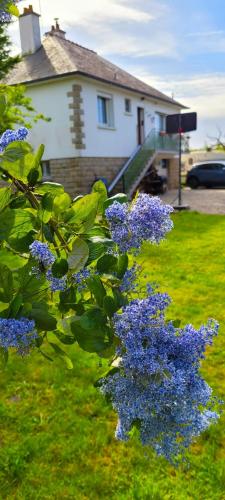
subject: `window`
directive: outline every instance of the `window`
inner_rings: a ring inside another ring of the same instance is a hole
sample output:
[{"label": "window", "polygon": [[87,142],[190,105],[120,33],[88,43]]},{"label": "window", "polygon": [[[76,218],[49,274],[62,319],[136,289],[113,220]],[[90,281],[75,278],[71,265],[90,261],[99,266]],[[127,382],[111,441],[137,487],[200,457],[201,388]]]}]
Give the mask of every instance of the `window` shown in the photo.
[{"label": "window", "polygon": [[206,164],[198,165],[197,168],[198,170],[202,170],[215,171],[221,170],[225,168],[225,165],[221,164],[216,164],[212,163],[210,164]]},{"label": "window", "polygon": [[132,110],[131,105],[131,99],[127,98],[125,98],[125,112],[130,114]]},{"label": "window", "polygon": [[100,125],[107,128],[108,127],[114,127],[114,122],[113,105],[113,101],[112,96],[110,96],[98,95],[97,99],[98,111],[98,121],[99,125]]},{"label": "window", "polygon": [[155,116],[155,127],[158,132],[165,131],[166,127],[166,115],[160,114],[161,113],[156,113]]},{"label": "window", "polygon": [[43,179],[47,179],[51,178],[50,162],[48,161],[42,161],[41,163]]}]

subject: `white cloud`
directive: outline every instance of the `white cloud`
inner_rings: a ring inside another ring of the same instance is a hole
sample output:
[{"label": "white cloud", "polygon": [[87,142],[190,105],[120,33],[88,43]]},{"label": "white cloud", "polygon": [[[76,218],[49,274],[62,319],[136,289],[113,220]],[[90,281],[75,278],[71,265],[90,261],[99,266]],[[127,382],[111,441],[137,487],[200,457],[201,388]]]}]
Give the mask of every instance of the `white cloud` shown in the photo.
[{"label": "white cloud", "polygon": [[[64,2],[57,0],[33,0],[33,7],[36,12],[42,12],[41,20],[42,34],[49,30],[54,21],[54,18],[58,17],[61,27],[67,30],[69,38],[96,50],[103,55],[120,55],[134,57],[161,56],[164,57],[177,57],[176,41],[174,35],[164,30],[158,28],[160,23],[168,14],[168,9],[165,4],[158,5],[154,0],[150,0],[147,4],[141,0],[85,0],[85,2],[76,2],[73,0],[64,0]],[[16,50],[19,46],[18,27],[18,21],[10,29],[10,33]],[[28,1],[22,0],[19,5],[21,13],[24,7],[28,5]]]},{"label": "white cloud", "polygon": [[[137,9],[123,4],[123,2],[119,0],[85,0],[85,2],[70,0],[64,0],[64,2],[57,0],[33,0],[34,11],[41,12],[44,25],[51,25],[54,18],[57,17],[65,23],[69,25],[73,24],[74,25],[80,24],[84,25],[92,23],[93,24],[97,21],[110,20],[110,22],[117,21],[147,22],[154,18],[154,16],[146,11]],[[23,0],[20,4],[20,11],[28,4],[28,1]]]},{"label": "white cloud", "polygon": [[219,128],[225,132],[225,73],[210,74],[202,75],[195,74],[190,77],[182,77],[174,78],[174,75],[165,75],[165,77],[148,75],[144,68],[140,69],[136,72],[142,80],[170,96],[173,93],[174,98],[189,108],[187,111],[196,111],[198,115],[198,130],[192,134],[192,140],[191,144],[193,147],[202,146],[206,143],[210,142],[209,137],[217,137]]}]

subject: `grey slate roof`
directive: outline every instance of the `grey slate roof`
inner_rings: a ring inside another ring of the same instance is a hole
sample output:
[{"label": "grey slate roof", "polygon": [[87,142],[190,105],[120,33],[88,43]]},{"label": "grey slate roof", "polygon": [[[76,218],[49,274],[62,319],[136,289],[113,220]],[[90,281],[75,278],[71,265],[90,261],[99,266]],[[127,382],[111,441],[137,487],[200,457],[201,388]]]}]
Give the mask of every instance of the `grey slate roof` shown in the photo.
[{"label": "grey slate roof", "polygon": [[68,40],[51,32],[49,32],[45,37],[43,41],[42,47],[33,54],[24,56],[22,61],[12,70],[6,81],[7,84],[12,85],[23,83],[27,84],[48,79],[53,79],[76,74],[92,78],[134,91],[140,94],[184,108],[184,106],[162,93],[126,72],[100,56],[95,52]]}]

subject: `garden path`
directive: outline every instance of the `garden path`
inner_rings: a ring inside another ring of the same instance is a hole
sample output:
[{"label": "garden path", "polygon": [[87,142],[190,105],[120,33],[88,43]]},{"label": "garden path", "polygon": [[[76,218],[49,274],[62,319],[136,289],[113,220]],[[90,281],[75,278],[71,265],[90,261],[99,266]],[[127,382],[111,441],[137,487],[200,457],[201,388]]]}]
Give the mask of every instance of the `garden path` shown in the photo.
[{"label": "garden path", "polygon": [[[192,190],[189,188],[184,188],[182,192],[182,204],[189,205],[191,210],[209,214],[225,214],[225,189],[200,189]],[[171,204],[172,206],[177,204],[177,190],[169,190],[164,194],[160,196],[163,202]]]}]

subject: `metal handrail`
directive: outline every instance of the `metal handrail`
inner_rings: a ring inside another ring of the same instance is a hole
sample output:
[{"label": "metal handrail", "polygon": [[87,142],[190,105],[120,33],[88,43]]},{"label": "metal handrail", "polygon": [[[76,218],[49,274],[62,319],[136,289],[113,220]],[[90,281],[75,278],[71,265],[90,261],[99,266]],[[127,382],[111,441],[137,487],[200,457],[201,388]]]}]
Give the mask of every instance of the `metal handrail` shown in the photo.
[{"label": "metal handrail", "polygon": [[151,159],[156,152],[157,151],[161,152],[166,151],[178,152],[178,145],[177,136],[161,135],[156,129],[152,129],[146,138],[143,144],[138,146],[129,159],[117,175],[109,187],[109,192],[111,192],[118,182],[122,179],[123,181],[123,188],[126,193],[130,191],[136,179],[140,176],[142,172],[146,167],[147,163],[151,162]]},{"label": "metal handrail", "polygon": [[114,179],[110,185],[108,189],[109,194],[112,191],[116,185],[121,179],[125,173],[129,166],[140,150],[142,146],[140,144],[135,150],[119,172]]}]

